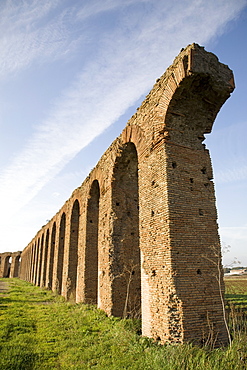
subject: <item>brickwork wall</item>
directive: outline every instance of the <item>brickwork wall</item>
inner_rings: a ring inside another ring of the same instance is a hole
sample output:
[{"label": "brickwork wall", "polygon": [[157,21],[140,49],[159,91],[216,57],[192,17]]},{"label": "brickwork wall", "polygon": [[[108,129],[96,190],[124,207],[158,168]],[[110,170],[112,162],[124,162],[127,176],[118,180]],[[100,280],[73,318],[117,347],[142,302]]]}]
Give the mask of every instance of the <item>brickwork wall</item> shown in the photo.
[{"label": "brickwork wall", "polygon": [[142,317],[142,334],[163,342],[181,343],[191,341],[200,344],[212,335],[219,346],[228,342],[223,320],[218,278],[223,289],[220,248],[211,161],[208,151],[203,143],[204,135],[210,132],[217,113],[234,88],[233,72],[218,61],[217,57],[196,44],[192,44],[182,51],[155,85],[140,107],[128,122],[124,130],[103,155],[94,169],[53,218],[41,229],[22,253],[20,277],[35,284],[56,290],[68,299],[82,302],[95,304],[109,315]]}]

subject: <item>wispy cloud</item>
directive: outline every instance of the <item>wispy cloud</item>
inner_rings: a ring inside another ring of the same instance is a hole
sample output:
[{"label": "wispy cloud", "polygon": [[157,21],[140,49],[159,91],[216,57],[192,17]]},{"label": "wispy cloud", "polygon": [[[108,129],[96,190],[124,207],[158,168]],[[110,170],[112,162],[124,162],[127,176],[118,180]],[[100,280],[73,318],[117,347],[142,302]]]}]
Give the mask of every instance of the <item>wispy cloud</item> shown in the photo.
[{"label": "wispy cloud", "polygon": [[[35,133],[26,146],[2,173],[0,179],[1,183],[0,190],[1,204],[5,209],[3,222],[12,215],[13,211],[21,208],[83,148],[115,121],[143,94],[147,92],[156,78],[162,73],[181,48],[192,42],[206,43],[213,36],[217,34],[228,21],[236,17],[246,2],[241,0],[237,2],[218,0],[204,2],[200,0],[172,2],[163,1],[155,2],[147,0],[123,2],[119,0],[97,1],[88,1],[73,8],[64,8],[59,12],[58,1],[47,1],[29,0],[18,5],[13,1],[6,1],[0,28],[6,27],[5,37],[0,37],[2,49],[0,64],[0,76],[26,68],[40,58],[48,63],[63,55],[79,37],[77,31],[74,39],[70,29],[72,20],[75,15],[76,22],[89,20],[95,15],[103,17],[109,12],[122,8],[121,13],[116,14],[117,22],[113,22],[112,26],[97,33],[97,37],[94,41],[98,48],[95,59],[82,66],[82,70],[75,78],[69,89],[63,92],[45,120],[38,125]],[[135,5],[135,16],[128,12],[128,8]]]},{"label": "wispy cloud", "polygon": [[233,167],[222,170],[217,173],[216,180],[217,183],[226,183],[233,182],[242,181],[247,179],[247,165],[245,165],[239,166],[239,163],[237,163],[235,168]]},{"label": "wispy cloud", "polygon": [[75,9],[73,7],[59,11],[59,5],[65,1],[53,0],[54,1],[46,0],[41,1],[35,0],[23,0],[17,2],[13,0],[5,1],[3,0],[0,5],[0,47],[1,51],[0,66],[0,78],[8,78],[8,76],[30,66],[35,62],[41,63],[54,61],[55,59],[64,57],[75,48],[75,44],[79,42],[81,37],[77,36],[71,32],[71,26],[74,22],[74,13]]},{"label": "wispy cloud", "polygon": [[148,3],[151,1],[149,0],[125,0],[124,2],[117,0],[106,0],[102,2],[101,0],[93,0],[95,1],[86,2],[82,5],[77,14],[77,17],[81,19],[87,19],[94,16],[120,8],[125,8],[129,6],[144,3]]}]

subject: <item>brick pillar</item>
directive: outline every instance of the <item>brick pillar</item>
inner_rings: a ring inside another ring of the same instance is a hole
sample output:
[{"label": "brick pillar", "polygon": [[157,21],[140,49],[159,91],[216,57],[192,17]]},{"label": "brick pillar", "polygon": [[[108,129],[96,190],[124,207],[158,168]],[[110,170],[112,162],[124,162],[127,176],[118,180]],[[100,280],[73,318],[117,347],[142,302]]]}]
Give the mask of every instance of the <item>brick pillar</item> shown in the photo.
[{"label": "brick pillar", "polygon": [[[224,326],[218,279],[224,291],[221,267],[221,259],[211,162],[208,151],[202,143],[205,134],[210,132],[215,118],[221,106],[229,96],[234,87],[232,72],[224,65],[218,62],[217,57],[194,44],[186,48],[175,60],[173,65],[154,87],[153,91],[163,88],[163,93],[156,94],[159,98],[154,105],[155,109],[148,121],[152,139],[149,152],[144,161],[140,161],[140,246],[142,251],[143,285],[143,334],[154,337],[162,342],[176,342],[193,341],[200,344],[210,340],[220,345],[227,342],[226,328]],[[152,93],[148,102],[152,104]]]},{"label": "brick pillar", "polygon": [[63,279],[62,286],[62,294],[66,299],[70,299],[71,301],[75,301],[76,299],[77,276],[78,256],[79,229],[80,221],[80,207],[78,199],[75,199],[72,207],[70,216],[68,218],[68,223],[66,226],[66,230],[68,230],[68,234],[66,231],[66,238],[64,248],[65,252],[64,257]]},{"label": "brick pillar", "polygon": [[59,226],[59,230],[57,234],[58,239],[57,239],[55,251],[54,256],[54,262],[53,281],[52,290],[57,292],[61,295],[62,285],[63,270],[64,256],[65,236],[66,228],[66,216],[64,212],[61,217]]},{"label": "brick pillar", "polygon": [[12,259],[10,271],[10,278],[19,277],[20,261],[19,261],[21,256],[21,252],[16,252],[11,254],[12,258]]},{"label": "brick pillar", "polygon": [[52,225],[52,228],[50,232],[49,230],[49,234],[51,233],[50,237],[48,240],[48,251],[47,256],[46,275],[46,282],[45,286],[50,289],[52,288],[53,280],[54,259],[54,255],[56,240],[56,234],[57,230],[56,223],[55,220]]},{"label": "brick pillar", "polygon": [[41,272],[40,285],[41,287],[45,287],[46,286],[47,268],[48,251],[49,247],[49,229],[47,229],[44,234],[43,249],[41,265]]}]

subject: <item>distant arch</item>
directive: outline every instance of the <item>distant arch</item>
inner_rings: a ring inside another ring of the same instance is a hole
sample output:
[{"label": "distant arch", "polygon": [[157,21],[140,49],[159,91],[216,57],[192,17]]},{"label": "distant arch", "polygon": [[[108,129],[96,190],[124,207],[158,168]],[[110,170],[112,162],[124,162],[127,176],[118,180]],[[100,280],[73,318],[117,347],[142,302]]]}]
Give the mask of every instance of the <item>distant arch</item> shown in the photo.
[{"label": "distant arch", "polygon": [[42,234],[40,243],[40,247],[38,259],[38,279],[37,284],[38,286],[42,286],[41,281],[42,268],[43,256],[44,237],[44,234]]},{"label": "distant arch", "polygon": [[57,267],[57,274],[56,289],[59,294],[61,293],[62,287],[63,270],[64,258],[65,235],[66,227],[66,216],[64,212],[61,217],[59,229],[59,235],[58,248]]},{"label": "distant arch", "polygon": [[86,234],[85,262],[85,302],[92,304],[97,304],[98,298],[98,236],[99,210],[100,189],[98,180],[94,180],[91,187],[88,200],[87,207]]},{"label": "distant arch", "polygon": [[35,271],[34,280],[34,284],[37,285],[38,281],[38,268],[39,260],[40,244],[40,238],[38,238],[37,243],[36,253],[35,262]]},{"label": "distant arch", "polygon": [[31,265],[31,283],[34,283],[35,270],[35,266],[36,250],[36,245],[35,241],[32,245],[32,250]]},{"label": "distant arch", "polygon": [[7,255],[5,258],[4,263],[3,270],[4,268],[3,272],[3,276],[4,278],[8,278],[10,277],[11,261],[11,255]]},{"label": "distant arch", "polygon": [[76,300],[76,289],[77,277],[78,255],[78,246],[79,228],[79,224],[80,210],[79,201],[75,200],[73,205],[70,222],[70,229],[69,248],[68,271],[68,275],[66,284],[67,292],[67,299],[74,301]]},{"label": "distant arch", "polygon": [[48,270],[46,286],[50,289],[52,288],[53,273],[54,263],[54,254],[56,238],[56,222],[54,222],[52,227],[50,244],[48,261],[49,260],[48,266]]},{"label": "distant arch", "polygon": [[140,317],[141,311],[141,279],[139,237],[139,201],[138,178],[138,161],[136,148],[134,144],[130,142],[123,146],[121,154],[117,157],[113,171],[112,192],[112,208],[114,215],[113,232],[112,241],[113,239],[114,259],[111,266],[113,279],[112,286],[112,314],[116,316],[125,317]]},{"label": "distant arch", "polygon": [[13,278],[18,277],[19,275],[20,264],[21,256],[20,254],[13,253],[12,256],[11,264],[10,269],[10,277]]},{"label": "distant arch", "polygon": [[42,266],[42,279],[41,286],[46,286],[47,274],[48,260],[49,242],[49,228],[46,232],[46,235],[44,243],[43,261]]}]

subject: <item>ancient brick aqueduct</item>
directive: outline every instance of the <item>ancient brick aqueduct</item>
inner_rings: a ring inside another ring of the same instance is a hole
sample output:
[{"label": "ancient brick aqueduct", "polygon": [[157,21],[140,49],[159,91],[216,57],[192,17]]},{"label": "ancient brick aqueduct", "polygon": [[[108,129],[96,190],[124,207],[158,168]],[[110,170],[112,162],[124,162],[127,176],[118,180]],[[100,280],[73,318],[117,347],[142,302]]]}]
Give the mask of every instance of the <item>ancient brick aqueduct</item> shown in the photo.
[{"label": "ancient brick aqueduct", "polygon": [[[19,261],[21,255],[19,277],[40,287],[46,287],[61,294],[67,299],[96,305],[108,314],[123,317],[141,317],[143,335],[165,342],[202,342],[213,336],[218,344],[228,343],[223,318],[220,291],[223,287],[222,274],[218,267],[221,258],[211,161],[208,151],[203,143],[204,134],[210,133],[217,113],[234,88],[233,72],[225,65],[220,63],[215,55],[207,52],[197,44],[192,44],[182,50],[173,63],[156,83],[140,107],[128,122],[122,133],[107,150],[81,186],[74,191],[70,198],[58,212],[36,235],[22,252],[1,254],[0,277],[17,276]],[[12,256],[11,268],[8,262]],[[220,276],[221,289],[218,282]]]}]

